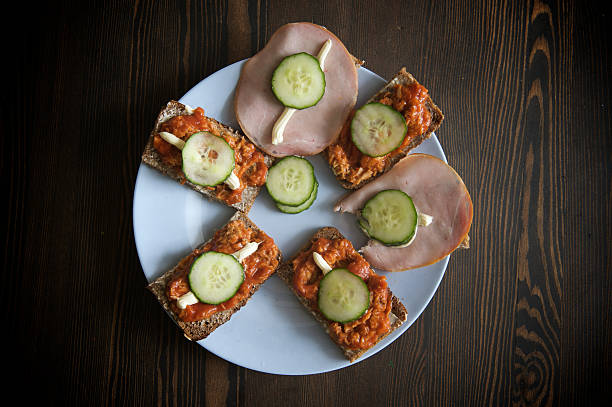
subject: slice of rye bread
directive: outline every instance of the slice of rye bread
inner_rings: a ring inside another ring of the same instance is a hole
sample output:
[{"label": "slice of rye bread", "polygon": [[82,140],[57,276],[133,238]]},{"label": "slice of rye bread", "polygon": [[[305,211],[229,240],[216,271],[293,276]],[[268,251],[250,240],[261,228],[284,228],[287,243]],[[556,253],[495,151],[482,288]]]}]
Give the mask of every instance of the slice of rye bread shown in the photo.
[{"label": "slice of rye bread", "polygon": [[[303,306],[307,308],[317,321],[322,325],[326,332],[330,335],[330,325],[332,322],[324,317],[319,310],[312,307],[307,300],[299,295],[293,286],[293,279],[294,271],[292,262],[300,253],[309,249],[314,241],[320,238],[325,238],[333,240],[338,239],[343,239],[344,237],[335,227],[323,227],[316,232],[310,240],[298,253],[294,258],[282,264],[279,268],[276,273],[289,287]],[[360,349],[356,350],[337,344],[345,356],[351,362],[353,362],[404,323],[407,319],[407,312],[405,307],[393,293],[389,290],[391,294],[392,304],[391,312],[396,318],[391,317],[391,327],[389,331],[383,335],[381,335],[371,347],[367,349]]]},{"label": "slice of rye bread", "polygon": [[[388,171],[398,162],[407,155],[410,151],[418,146],[434,132],[439,128],[444,118],[443,114],[428,94],[425,105],[431,115],[431,122],[426,132],[416,137],[385,165],[383,171],[371,177],[365,179],[355,185],[342,179],[333,171],[340,184],[346,189],[357,189],[366,184],[372,181]],[[404,66],[397,75],[392,79],[380,90],[365,103],[375,102],[381,99],[387,91],[388,91],[399,84],[406,85],[419,82],[410,74],[406,70]],[[328,160],[328,148],[324,151]]]},{"label": "slice of rye bread", "polygon": [[[261,189],[261,187],[248,186],[243,190],[241,201],[230,205],[215,196],[215,191],[199,185],[194,184],[185,179],[184,175],[181,169],[167,165],[162,159],[158,151],[154,148],[153,141],[154,137],[160,130],[161,124],[175,116],[192,114],[185,104],[172,100],[160,111],[142,155],[142,161],[152,167],[180,183],[181,183],[200,193],[210,199],[232,207],[245,213],[248,213],[256,197]],[[210,118],[209,119],[215,130],[218,130],[219,134],[229,134],[235,137],[242,138],[246,138],[242,133],[220,123],[214,119]],[[266,166],[270,167],[274,160],[274,158],[262,152],[264,154]]]},{"label": "slice of rye bread", "polygon": [[[253,285],[247,297],[230,309],[217,312],[210,317],[201,321],[191,322],[187,322],[181,321],[171,308],[169,299],[166,294],[166,289],[167,285],[172,279],[175,272],[181,268],[185,267],[190,260],[190,254],[181,260],[176,266],[149,284],[147,287],[156,297],[166,312],[172,319],[183,331],[186,338],[190,340],[197,341],[205,338],[221,325],[229,321],[233,314],[246,304],[252,296],[259,288],[262,284]],[[229,223],[234,220],[242,220],[248,228],[261,231],[243,212],[237,211],[227,223]],[[279,249],[278,254],[278,259],[279,265],[281,260],[281,253]],[[198,247],[199,248],[204,247],[212,238]]]}]

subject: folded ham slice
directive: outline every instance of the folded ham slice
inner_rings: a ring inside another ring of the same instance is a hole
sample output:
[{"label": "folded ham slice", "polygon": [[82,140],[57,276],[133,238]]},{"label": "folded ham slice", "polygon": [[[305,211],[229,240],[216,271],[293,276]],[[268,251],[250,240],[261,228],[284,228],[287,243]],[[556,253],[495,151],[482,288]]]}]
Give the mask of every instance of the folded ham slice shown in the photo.
[{"label": "folded ham slice", "polygon": [[[313,155],[322,151],[336,139],[349,113],[356,103],[358,83],[355,61],[338,38],[323,27],[309,23],[293,23],[282,26],[274,33],[265,47],[244,64],[236,90],[234,104],[236,117],[243,131],[250,140],[268,154],[279,157],[290,155]],[[283,58],[303,51],[315,56],[327,39],[332,39],[332,47],[325,61],[324,69],[326,84],[324,96],[315,106],[295,112],[285,129],[283,143],[272,145],[272,128],[284,109],[271,90],[271,80],[273,72]]]},{"label": "folded ham slice", "polygon": [[419,226],[415,240],[411,245],[401,248],[385,246],[376,241],[371,241],[361,249],[362,254],[373,267],[389,271],[401,271],[421,267],[435,263],[452,252],[466,239],[472,222],[473,210],[471,198],[462,180],[454,170],[440,159],[426,154],[412,154],[403,159],[385,174],[338,202],[333,210],[358,214],[369,198],[381,190],[398,189],[410,195],[418,211],[433,216],[433,222],[427,227]]}]

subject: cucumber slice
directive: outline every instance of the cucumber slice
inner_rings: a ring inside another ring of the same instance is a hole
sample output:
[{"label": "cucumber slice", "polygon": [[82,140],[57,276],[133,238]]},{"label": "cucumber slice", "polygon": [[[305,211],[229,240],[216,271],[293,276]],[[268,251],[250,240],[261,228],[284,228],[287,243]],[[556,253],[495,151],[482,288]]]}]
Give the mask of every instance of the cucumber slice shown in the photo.
[{"label": "cucumber slice", "polygon": [[397,148],[401,144],[405,137],[407,130],[407,126],[403,115],[390,106],[376,102],[365,104],[357,110],[351,122],[351,134],[352,140],[356,147],[364,154],[373,157],[377,157],[385,155]]},{"label": "cucumber slice", "polygon": [[190,136],[182,150],[182,169],[185,176],[191,183],[203,186],[214,186],[219,184],[226,180],[232,172],[235,166],[235,158],[234,151],[230,146],[223,138],[216,136],[209,132],[198,132]]},{"label": "cucumber slice", "polygon": [[418,218],[416,209],[411,198],[405,192],[398,190],[386,190],[378,193],[367,202],[361,211],[361,217],[359,220],[359,224],[364,231],[372,238],[377,240],[386,245],[393,246],[400,246],[410,241],[416,232]]},{"label": "cucumber slice", "polygon": [[318,183],[315,178],[315,186],[310,196],[307,201],[302,204],[298,206],[290,206],[281,204],[276,202],[278,209],[285,213],[292,214],[296,214],[304,211],[310,207],[316,199],[318,191]]},{"label": "cucumber slice", "polygon": [[209,304],[219,304],[225,302],[235,295],[244,280],[245,275],[243,266],[231,255],[212,251],[203,254],[194,261],[191,267],[188,277],[190,288],[199,301]]},{"label": "cucumber slice", "polygon": [[313,168],[309,161],[303,158],[294,156],[289,156],[282,159],[276,163],[269,169],[266,182],[266,187],[270,195],[275,202],[284,205],[297,207],[305,203],[311,195],[314,189],[316,181]]},{"label": "cucumber slice", "polygon": [[361,317],[368,310],[370,303],[370,292],[365,282],[358,276],[343,268],[339,268],[331,271],[324,276],[320,283],[318,293],[318,307],[325,317],[330,320],[342,323],[353,321]]},{"label": "cucumber slice", "polygon": [[285,57],[274,71],[271,83],[272,91],[276,97],[284,106],[296,109],[304,109],[315,105],[323,96],[325,89],[325,76],[317,59],[308,53],[303,52]]}]

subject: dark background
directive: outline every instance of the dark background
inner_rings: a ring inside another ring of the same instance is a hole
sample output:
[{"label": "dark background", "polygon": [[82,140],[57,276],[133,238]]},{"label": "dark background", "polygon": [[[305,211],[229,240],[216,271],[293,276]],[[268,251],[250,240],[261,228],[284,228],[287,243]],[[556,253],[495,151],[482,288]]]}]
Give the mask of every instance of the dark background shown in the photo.
[{"label": "dark background", "polygon": [[[254,1],[144,1],[23,3],[3,14],[5,86],[2,95],[2,159],[0,166],[5,208],[0,305],[5,336],[6,395],[17,394],[25,401],[39,400],[51,405],[499,405],[580,405],[611,398],[612,178],[610,15],[593,4],[573,1],[359,1],[292,2]],[[257,52],[280,25],[295,21],[311,21],[328,27],[371,70],[388,79],[403,65],[426,86],[447,117],[437,134],[449,160],[468,186],[475,206],[470,250],[453,256],[443,280],[431,303],[411,328],[383,352],[349,368],[320,375],[293,377],[264,374],[235,366],[186,341],[145,288],[146,283],[134,245],[131,214],[133,190],[142,151],[157,112],[169,99],[178,98],[209,74]]]}]

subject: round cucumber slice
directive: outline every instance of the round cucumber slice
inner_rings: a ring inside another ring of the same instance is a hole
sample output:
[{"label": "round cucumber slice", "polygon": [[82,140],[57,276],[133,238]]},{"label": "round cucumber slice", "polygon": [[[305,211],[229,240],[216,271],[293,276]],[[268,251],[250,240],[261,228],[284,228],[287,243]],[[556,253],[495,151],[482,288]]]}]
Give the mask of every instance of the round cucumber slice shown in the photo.
[{"label": "round cucumber slice", "polygon": [[243,266],[232,255],[211,251],[203,254],[194,261],[191,267],[188,277],[190,288],[199,301],[204,303],[216,305],[225,302],[235,295],[244,280],[245,275]]},{"label": "round cucumber slice", "polygon": [[370,293],[365,281],[358,276],[343,268],[332,270],[324,276],[320,283],[318,293],[318,307],[325,317],[330,320],[342,323],[353,321],[361,317],[368,310],[370,303]]},{"label": "round cucumber slice", "polygon": [[195,133],[190,136],[182,150],[182,169],[185,176],[191,183],[203,186],[215,186],[226,180],[232,172],[235,166],[235,158],[234,151],[224,139],[206,131]]},{"label": "round cucumber slice", "polygon": [[357,110],[351,122],[351,134],[352,140],[356,147],[364,154],[373,157],[384,156],[398,147],[404,139],[407,131],[407,126],[403,115],[390,106],[376,102],[365,104]]},{"label": "round cucumber slice", "polygon": [[285,57],[274,71],[271,83],[272,90],[277,99],[285,106],[296,109],[304,109],[315,105],[323,96],[325,89],[325,76],[317,59],[308,53],[303,52]]},{"label": "round cucumber slice", "polygon": [[315,178],[315,186],[309,198],[302,204],[298,206],[289,206],[278,203],[276,205],[282,212],[290,214],[296,214],[304,211],[312,205],[316,199],[318,191],[318,183]]},{"label": "round cucumber slice", "polygon": [[289,156],[280,160],[269,169],[266,182],[266,187],[270,195],[275,202],[284,205],[297,207],[301,205],[307,201],[312,193],[316,182],[314,174],[314,170],[310,162],[304,158],[293,156]]},{"label": "round cucumber slice", "polygon": [[416,232],[418,218],[416,209],[411,198],[405,192],[398,190],[386,190],[378,193],[367,202],[361,211],[361,217],[359,220],[359,224],[364,231],[372,238],[386,245],[393,246],[400,246],[410,241]]}]

